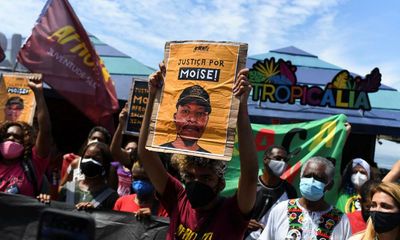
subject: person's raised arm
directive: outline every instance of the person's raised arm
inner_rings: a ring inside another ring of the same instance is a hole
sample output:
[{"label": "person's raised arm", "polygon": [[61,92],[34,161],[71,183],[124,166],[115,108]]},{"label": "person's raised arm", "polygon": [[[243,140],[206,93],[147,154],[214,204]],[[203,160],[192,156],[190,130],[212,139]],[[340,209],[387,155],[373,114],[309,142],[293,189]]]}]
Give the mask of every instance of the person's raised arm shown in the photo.
[{"label": "person's raised arm", "polygon": [[238,77],[233,90],[234,95],[240,98],[240,102],[237,125],[238,133],[239,152],[240,160],[240,177],[238,185],[237,198],[239,207],[242,213],[247,214],[252,210],[255,203],[256,195],[258,168],[257,152],[253,136],[248,113],[247,101],[251,88],[247,79],[248,69],[243,69],[238,73]]},{"label": "person's raised arm", "polygon": [[139,159],[150,180],[158,193],[162,195],[165,190],[168,177],[167,172],[164,167],[158,154],[154,152],[148,151],[145,147],[147,140],[150,120],[157,91],[160,90],[164,80],[165,66],[162,64],[160,64],[160,70],[150,75],[149,80],[149,96],[147,105],[145,113],[140,132],[138,147],[138,151]]},{"label": "person's raised arm", "polygon": [[128,104],[126,104],[119,114],[119,123],[117,128],[112,139],[110,147],[110,150],[114,159],[119,162],[126,167],[130,167],[132,165],[129,152],[122,148],[121,149],[123,134],[123,129],[126,124],[128,111]]},{"label": "person's raised arm", "polygon": [[382,182],[395,182],[399,180],[400,178],[400,160],[398,160],[392,167],[392,168],[382,180]]},{"label": "person's raised arm", "polygon": [[42,157],[46,157],[49,155],[51,143],[52,143],[51,126],[50,119],[46,103],[44,98],[43,91],[43,84],[41,78],[34,77],[29,79],[28,85],[34,93],[35,98],[37,106],[36,111],[39,128],[35,144],[35,147],[39,156]]}]

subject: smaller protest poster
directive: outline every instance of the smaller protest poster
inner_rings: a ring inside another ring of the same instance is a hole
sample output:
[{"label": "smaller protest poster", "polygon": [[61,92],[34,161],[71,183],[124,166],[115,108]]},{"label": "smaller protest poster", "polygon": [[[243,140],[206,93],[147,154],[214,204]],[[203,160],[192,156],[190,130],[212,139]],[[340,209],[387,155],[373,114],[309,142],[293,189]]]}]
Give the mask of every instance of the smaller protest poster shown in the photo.
[{"label": "smaller protest poster", "polygon": [[35,99],[34,94],[28,85],[28,79],[33,77],[37,78],[41,78],[43,76],[40,74],[10,73],[3,73],[0,79],[0,121],[3,122],[7,120],[10,121],[23,121],[32,124],[35,111],[36,103]]},{"label": "smaller protest poster", "polygon": [[220,160],[230,160],[233,152],[239,99],[233,96],[232,92],[237,74],[245,66],[248,44],[231,42],[193,41],[174,41],[166,43],[165,52],[166,75],[163,87],[156,97],[153,109],[146,148],[153,151],[183,154],[204,157]]},{"label": "smaller protest poster", "polygon": [[138,136],[140,131],[141,125],[145,111],[147,103],[148,97],[148,81],[144,79],[137,78],[133,78],[129,101],[128,100],[129,105],[128,116],[126,125],[124,130],[124,134],[135,135],[133,136]]}]

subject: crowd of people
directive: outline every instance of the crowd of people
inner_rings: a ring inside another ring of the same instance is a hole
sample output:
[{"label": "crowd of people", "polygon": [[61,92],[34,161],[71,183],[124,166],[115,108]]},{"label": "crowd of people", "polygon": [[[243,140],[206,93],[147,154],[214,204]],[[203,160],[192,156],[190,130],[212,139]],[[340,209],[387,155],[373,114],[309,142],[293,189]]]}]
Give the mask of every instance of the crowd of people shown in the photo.
[{"label": "crowd of people", "polygon": [[[329,204],[323,196],[334,186],[335,165],[332,160],[319,156],[312,156],[301,168],[299,185],[295,186],[280,178],[287,168],[290,157],[286,149],[278,145],[272,145],[264,152],[262,174],[258,177],[258,160],[247,108],[247,101],[251,88],[247,78],[248,69],[239,70],[232,94],[240,99],[237,128],[240,164],[240,178],[234,196],[224,197],[220,194],[225,187],[226,162],[222,161],[180,154],[165,155],[147,150],[146,145],[152,109],[158,92],[164,83],[165,66],[160,63],[160,70],[149,76],[149,97],[139,138],[124,141],[123,130],[127,120],[127,105],[119,113],[119,124],[113,136],[104,128],[97,126],[91,130],[79,153],[67,153],[62,159],[60,185],[57,194],[49,195],[46,173],[52,154],[53,141],[49,115],[43,94],[43,86],[39,79],[29,79],[29,86],[34,93],[37,104],[36,116],[37,124],[33,127],[23,122],[9,121],[0,124],[0,191],[12,194],[20,194],[37,198],[44,203],[56,200],[75,205],[80,210],[95,208],[134,213],[139,219],[151,216],[168,217],[170,221],[167,239],[198,240],[235,239],[260,240],[305,239],[356,239],[373,240],[400,239],[400,160],[396,163],[388,174],[382,178],[376,174],[368,162],[360,158],[351,159],[343,172],[336,205]],[[197,104],[187,100],[183,104]]]}]

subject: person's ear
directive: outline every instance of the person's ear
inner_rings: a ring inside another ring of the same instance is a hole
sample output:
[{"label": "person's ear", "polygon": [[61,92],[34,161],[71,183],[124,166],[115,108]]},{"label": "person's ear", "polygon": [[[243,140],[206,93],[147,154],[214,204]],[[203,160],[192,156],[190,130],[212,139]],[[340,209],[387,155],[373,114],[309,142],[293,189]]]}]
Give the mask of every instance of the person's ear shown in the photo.
[{"label": "person's ear", "polygon": [[327,184],[325,188],[325,192],[326,192],[332,189],[332,188],[334,184],[334,180],[331,180],[330,183]]},{"label": "person's ear", "polygon": [[173,118],[174,118],[174,122],[176,122],[176,113],[174,113]]}]

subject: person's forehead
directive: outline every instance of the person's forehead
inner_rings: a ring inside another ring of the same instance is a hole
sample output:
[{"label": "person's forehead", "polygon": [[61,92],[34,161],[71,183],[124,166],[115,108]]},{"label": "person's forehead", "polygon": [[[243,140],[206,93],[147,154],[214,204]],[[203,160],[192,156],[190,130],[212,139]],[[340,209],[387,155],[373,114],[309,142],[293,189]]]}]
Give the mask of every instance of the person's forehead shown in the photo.
[{"label": "person's forehead", "polygon": [[273,148],[271,152],[271,155],[278,156],[285,156],[287,155],[286,151],[283,150],[278,148]]},{"label": "person's forehead", "polygon": [[311,162],[307,164],[305,169],[304,170],[304,175],[313,174],[315,174],[321,176],[326,176],[325,171],[326,166],[323,164],[315,162]]},{"label": "person's forehead", "polygon": [[84,156],[88,156],[89,155],[91,156],[94,155],[92,156],[97,155],[95,156],[100,155],[101,157],[102,153],[101,155],[101,151],[96,145],[93,145],[89,146],[86,150],[84,154]]},{"label": "person's forehead", "polygon": [[372,197],[372,202],[383,202],[393,205],[395,205],[394,199],[388,194],[384,192],[378,191],[380,192],[376,192]]},{"label": "person's forehead", "polygon": [[359,171],[366,172],[365,168],[358,164],[354,167],[353,166],[353,171]]},{"label": "person's forehead", "polygon": [[132,148],[134,148],[132,149],[137,148],[137,143],[135,142],[128,142],[126,146],[124,147],[127,149]]},{"label": "person's forehead", "polygon": [[7,130],[7,133],[11,133],[15,134],[22,135],[23,132],[22,131],[21,127],[14,125],[10,126]]},{"label": "person's forehead", "polygon": [[103,133],[99,131],[97,131],[93,132],[93,134],[89,137],[92,138],[103,138],[104,140],[105,137]]},{"label": "person's forehead", "polygon": [[191,101],[193,102],[184,103],[186,104],[179,105],[177,106],[184,108],[189,108],[204,109],[205,111],[206,107],[204,105],[200,104],[195,101]]}]

